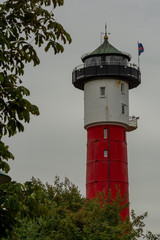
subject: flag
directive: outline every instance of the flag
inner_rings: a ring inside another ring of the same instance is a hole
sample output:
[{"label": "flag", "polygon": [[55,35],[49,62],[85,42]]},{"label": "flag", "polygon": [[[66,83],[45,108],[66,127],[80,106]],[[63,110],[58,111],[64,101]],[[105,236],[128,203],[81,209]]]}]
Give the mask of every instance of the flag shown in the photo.
[{"label": "flag", "polygon": [[138,43],[138,55],[140,56],[143,51],[144,53],[144,48],[142,44],[143,43]]}]

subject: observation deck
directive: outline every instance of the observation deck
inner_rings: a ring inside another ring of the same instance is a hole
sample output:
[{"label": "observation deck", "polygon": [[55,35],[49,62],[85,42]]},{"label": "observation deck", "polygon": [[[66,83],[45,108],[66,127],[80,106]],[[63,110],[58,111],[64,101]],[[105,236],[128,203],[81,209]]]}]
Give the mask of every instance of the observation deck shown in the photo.
[{"label": "observation deck", "polygon": [[129,125],[127,129],[128,132],[136,130],[138,126],[138,121],[139,117],[131,116],[129,118]]},{"label": "observation deck", "polygon": [[84,84],[90,80],[108,78],[122,79],[127,82],[128,82],[129,86],[129,90],[130,89],[137,87],[141,82],[141,74],[139,69],[137,65],[129,63],[127,65],[115,62],[113,62],[107,63],[106,62],[99,64],[95,63],[91,64],[85,64],[80,65],[73,70],[72,75],[72,82],[75,87],[79,89],[84,90]]}]

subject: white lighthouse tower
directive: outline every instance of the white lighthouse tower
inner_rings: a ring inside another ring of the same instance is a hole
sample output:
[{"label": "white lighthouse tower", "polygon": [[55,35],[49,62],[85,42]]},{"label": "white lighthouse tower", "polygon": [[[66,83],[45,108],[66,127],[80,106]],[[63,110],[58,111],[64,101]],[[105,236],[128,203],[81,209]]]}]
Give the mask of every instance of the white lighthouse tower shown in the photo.
[{"label": "white lighthouse tower", "polygon": [[[137,118],[133,117],[129,118],[129,91],[139,85],[141,81],[140,72],[139,68],[134,64],[130,64],[131,56],[128,54],[120,51],[111,45],[108,40],[107,32],[106,31],[103,44],[98,47],[95,51],[82,57],[83,65],[77,67],[73,70],[72,83],[77,88],[84,91],[84,127],[87,131],[87,162],[86,185],[86,198],[94,198],[96,194],[105,190],[107,195],[110,189],[114,198],[118,187],[120,190],[122,197],[127,193],[129,188],[128,177],[127,143],[126,138],[126,132],[131,131],[137,128]],[[124,218],[129,215],[129,207],[122,214]]]}]

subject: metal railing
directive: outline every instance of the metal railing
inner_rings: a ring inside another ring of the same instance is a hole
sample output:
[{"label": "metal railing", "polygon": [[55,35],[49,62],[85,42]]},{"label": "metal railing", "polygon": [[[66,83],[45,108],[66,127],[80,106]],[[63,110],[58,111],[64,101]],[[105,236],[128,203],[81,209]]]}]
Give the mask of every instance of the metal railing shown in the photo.
[{"label": "metal railing", "polygon": [[136,129],[137,129],[138,125],[138,121],[139,117],[131,116],[129,118],[129,124],[128,131],[132,131]]},{"label": "metal railing", "polygon": [[139,70],[139,67],[135,64],[130,63],[128,64],[123,63],[116,61],[111,61],[109,62],[93,63],[83,64],[79,65],[73,69],[73,72],[87,67],[95,67],[93,66],[98,67],[100,67],[112,65],[117,65],[127,67],[131,67],[137,70]]},{"label": "metal railing", "polygon": [[122,78],[127,81],[128,81],[129,85],[129,89],[131,89],[138,86],[141,82],[141,76],[140,71],[137,65],[135,64],[129,64],[123,63],[125,62],[120,63],[117,61],[113,61],[109,63],[107,63],[107,62],[99,64],[93,63],[95,64],[82,64],[73,69],[72,76],[72,82],[74,86],[82,90],[84,89],[84,85],[87,80],[93,78],[102,78],[107,77]]}]

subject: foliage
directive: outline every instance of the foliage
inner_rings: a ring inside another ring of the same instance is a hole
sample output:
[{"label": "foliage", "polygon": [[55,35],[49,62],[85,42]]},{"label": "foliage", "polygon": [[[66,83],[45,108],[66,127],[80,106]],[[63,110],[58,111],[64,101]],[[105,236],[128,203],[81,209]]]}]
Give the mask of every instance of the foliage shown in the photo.
[{"label": "foliage", "polygon": [[30,122],[30,114],[39,115],[38,107],[30,103],[25,97],[30,95],[29,90],[23,86],[21,77],[24,73],[25,64],[32,62],[34,66],[38,65],[40,62],[36,50],[36,46],[40,47],[44,46],[44,50],[48,51],[51,47],[56,55],[64,50],[63,46],[66,42],[71,43],[71,36],[66,32],[62,25],[56,21],[53,11],[57,6],[62,6],[65,2],[62,0],[8,0],[1,4],[0,5],[0,169],[1,169],[7,172],[9,171],[8,159],[14,159],[14,157],[2,140],[3,135],[14,136],[17,132],[24,132],[23,122]]},{"label": "foliage", "polygon": [[[21,224],[23,230],[23,222],[27,222],[27,229],[31,223],[39,226],[39,222],[47,221],[50,217],[51,213],[54,213],[55,208],[59,213],[64,210],[76,212],[81,206],[84,200],[81,196],[77,188],[66,178],[64,183],[60,182],[57,176],[54,183],[54,186],[48,185],[50,184],[43,185],[40,180],[33,179],[23,184],[23,185],[15,182],[11,182],[7,184],[0,185],[0,239],[7,236],[10,240],[15,234],[15,229],[19,230]],[[26,236],[29,236],[28,232]],[[35,239],[32,237],[29,239]]]},{"label": "foliage", "polygon": [[12,231],[15,226],[20,226],[19,218],[20,219],[31,219],[36,217],[45,216],[46,216],[48,210],[45,206],[45,204],[44,191],[42,191],[42,187],[40,183],[36,182],[35,184],[34,179],[31,181],[27,182],[23,185],[19,183],[13,182],[6,184],[4,184],[0,185],[0,227],[1,225],[0,232],[0,240],[3,237],[11,236]]},{"label": "foliage", "polygon": [[[82,197],[77,187],[66,178],[64,182],[60,182],[60,180],[57,176],[53,186],[48,184],[44,185],[40,180],[33,179],[22,185],[11,183],[1,186],[0,191],[1,215],[3,230],[0,235],[1,239],[7,239],[28,240],[32,239],[39,240],[108,240],[135,240],[141,238],[148,240],[160,240],[160,235],[155,235],[150,232],[144,233],[144,223],[143,221],[147,214],[146,213],[140,216],[135,215],[134,211],[131,212],[132,220],[127,219],[123,222],[120,214],[122,210],[127,205],[122,205],[122,201],[118,192],[115,200],[109,196],[105,198],[103,193],[99,195],[96,199],[86,199]],[[12,207],[14,211],[12,213]]]},{"label": "foliage", "polygon": [[14,226],[18,224],[17,223],[16,217],[18,213],[22,211],[21,198],[22,200],[22,186],[23,185],[12,182],[11,184],[6,184],[0,185],[0,227],[1,225],[0,232],[0,239],[2,239],[2,237],[6,237],[10,232],[12,232]]}]

